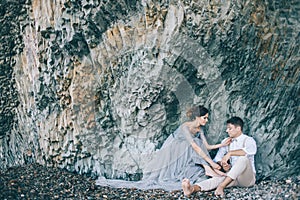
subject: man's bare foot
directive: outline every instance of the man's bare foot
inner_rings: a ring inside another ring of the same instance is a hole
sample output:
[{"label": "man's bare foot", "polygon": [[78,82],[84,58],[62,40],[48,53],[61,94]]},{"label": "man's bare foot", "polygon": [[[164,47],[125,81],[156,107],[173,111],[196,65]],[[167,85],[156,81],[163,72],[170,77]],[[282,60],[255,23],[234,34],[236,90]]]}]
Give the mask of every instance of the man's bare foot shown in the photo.
[{"label": "man's bare foot", "polygon": [[189,179],[185,179],[187,178],[183,179],[182,184],[182,188],[185,196],[189,196],[194,192],[194,188],[190,183]]},{"label": "man's bare foot", "polygon": [[219,185],[215,191],[215,195],[221,197],[221,198],[225,197],[224,190],[224,188],[220,186]]}]

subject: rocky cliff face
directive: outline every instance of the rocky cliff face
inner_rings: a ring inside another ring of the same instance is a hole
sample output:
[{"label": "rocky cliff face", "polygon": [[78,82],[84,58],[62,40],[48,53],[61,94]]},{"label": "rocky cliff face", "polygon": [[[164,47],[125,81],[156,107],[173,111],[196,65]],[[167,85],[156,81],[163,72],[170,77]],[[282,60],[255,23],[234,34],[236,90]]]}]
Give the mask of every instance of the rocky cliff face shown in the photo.
[{"label": "rocky cliff face", "polygon": [[255,138],[258,144],[258,152],[256,158],[257,171],[260,178],[285,176],[299,173],[299,89],[300,85],[299,76],[300,3],[296,0],[286,1],[277,0],[251,1],[194,1],[190,0],[176,1],[133,1],[85,0],[81,1],[63,0],[51,1],[25,0],[17,2],[9,0],[1,1],[0,94],[0,152],[0,168],[32,162],[61,167],[73,171],[112,178],[139,179],[149,155],[161,146],[163,142],[185,118],[185,110],[192,104],[203,104],[210,109],[210,120],[207,130],[209,143],[218,143],[225,135],[225,122],[228,117],[235,115],[241,116],[247,124],[245,132]]}]

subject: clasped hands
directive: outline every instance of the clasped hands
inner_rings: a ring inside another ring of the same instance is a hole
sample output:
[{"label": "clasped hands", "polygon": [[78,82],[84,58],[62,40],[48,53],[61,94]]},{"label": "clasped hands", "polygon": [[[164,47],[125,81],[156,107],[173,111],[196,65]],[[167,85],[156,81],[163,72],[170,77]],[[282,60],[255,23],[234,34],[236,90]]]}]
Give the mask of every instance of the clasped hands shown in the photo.
[{"label": "clasped hands", "polygon": [[230,160],[230,155],[228,152],[222,159],[220,162],[218,162],[224,170],[226,172],[228,172],[231,168],[231,166],[228,162],[229,158]]},{"label": "clasped hands", "polygon": [[228,162],[228,161],[230,158],[230,154],[226,154],[222,159],[222,160],[217,163],[213,162],[210,164],[212,168],[219,170],[223,170],[223,171],[227,172],[231,169],[231,165]]}]

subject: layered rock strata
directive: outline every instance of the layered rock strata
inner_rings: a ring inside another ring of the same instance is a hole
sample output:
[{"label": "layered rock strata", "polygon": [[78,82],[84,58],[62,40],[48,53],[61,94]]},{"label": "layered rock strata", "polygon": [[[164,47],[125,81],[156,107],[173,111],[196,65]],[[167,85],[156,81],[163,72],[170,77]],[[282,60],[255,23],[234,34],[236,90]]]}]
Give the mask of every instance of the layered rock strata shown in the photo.
[{"label": "layered rock strata", "polygon": [[20,1],[18,4],[8,0],[1,3],[1,14],[0,85],[1,89],[0,126],[0,167],[4,168],[25,163],[36,162],[46,165],[57,166],[76,172],[111,178],[120,178],[136,180],[142,176],[143,168],[152,155],[185,118],[185,110],[193,104],[202,104],[210,109],[210,121],[206,132],[210,143],[216,143],[226,136],[224,123],[228,117],[235,115],[241,116],[245,121],[247,126],[245,132],[255,138],[258,144],[257,162],[258,178],[282,177],[299,173],[299,99],[299,21],[300,3],[296,0],[287,1],[195,1],[191,0],[175,1],[124,1],[92,0],[74,1],[70,0]]}]

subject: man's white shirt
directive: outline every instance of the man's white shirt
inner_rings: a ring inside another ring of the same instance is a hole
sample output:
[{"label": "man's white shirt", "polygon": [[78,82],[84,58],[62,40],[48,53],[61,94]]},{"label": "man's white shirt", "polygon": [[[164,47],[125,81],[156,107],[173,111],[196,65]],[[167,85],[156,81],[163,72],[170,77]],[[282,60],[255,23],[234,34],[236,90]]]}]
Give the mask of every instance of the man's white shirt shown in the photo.
[{"label": "man's white shirt", "polygon": [[[230,151],[234,150],[238,150],[242,149],[247,154],[244,156],[247,156],[251,163],[252,167],[254,173],[256,173],[254,161],[254,155],[256,154],[257,150],[256,142],[255,141],[252,137],[242,134],[236,138],[232,139],[232,140],[229,146],[227,146],[219,148],[218,152],[214,159],[215,162],[221,161],[224,155],[230,150]],[[230,160],[232,167],[240,156],[231,156]],[[225,142],[225,141],[227,138],[223,140],[222,143]]]}]

